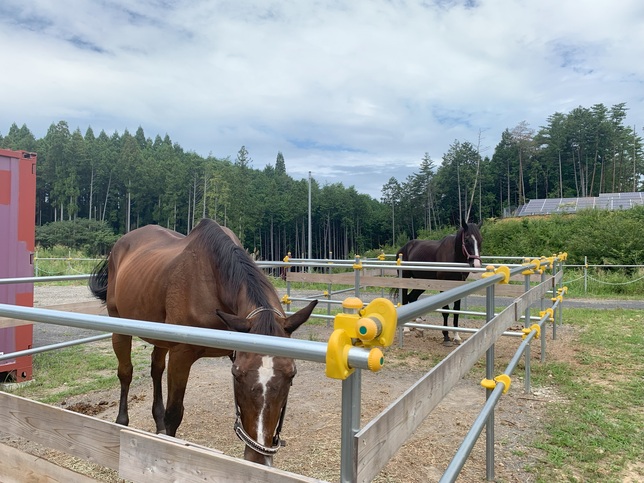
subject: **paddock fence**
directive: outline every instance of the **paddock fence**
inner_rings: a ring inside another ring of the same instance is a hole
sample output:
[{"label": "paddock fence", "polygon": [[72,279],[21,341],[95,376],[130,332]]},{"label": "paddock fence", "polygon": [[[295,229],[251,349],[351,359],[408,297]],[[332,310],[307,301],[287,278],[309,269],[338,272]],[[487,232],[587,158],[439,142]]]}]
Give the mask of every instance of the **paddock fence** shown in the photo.
[{"label": "paddock fence", "polygon": [[[315,282],[349,286],[335,292],[352,291],[357,298],[367,286],[382,288],[424,288],[441,291],[395,310],[399,330],[419,317],[472,294],[485,294],[485,324],[374,419],[362,425],[360,419],[360,371],[369,367],[369,350],[358,347],[348,349],[348,364],[355,371],[342,381],[341,458],[340,481],[345,482],[370,482],[431,412],[478,360],[485,354],[487,365],[485,382],[487,401],[478,419],[447,469],[441,481],[454,481],[480,433],[486,427],[487,478],[492,481],[494,472],[494,406],[510,382],[510,377],[519,358],[525,356],[529,362],[529,341],[538,336],[545,342],[546,322],[553,322],[553,335],[558,320],[561,324],[563,255],[545,259],[526,259],[523,264],[490,266],[476,272],[473,281],[450,287],[426,280],[400,279],[400,270],[409,266],[379,260],[338,262],[293,260],[261,264],[265,267],[300,267],[303,271],[287,273],[287,295],[283,302],[288,308],[293,301],[290,297],[290,283]],[[3,431],[117,470],[122,477],[134,481],[174,481],[178,478],[198,478],[203,481],[321,481],[225,456],[217,451],[186,442],[127,428],[95,418],[48,406],[5,393],[0,393],[0,416],[3,421]],[[285,356],[325,363],[328,343],[290,339],[274,340],[270,337],[185,327],[169,327],[155,323],[109,318],[99,315],[12,306],[0,304],[0,326],[25,320],[133,335],[208,346]],[[494,376],[494,344],[512,325],[524,321],[524,339],[504,374]],[[499,313],[495,313],[495,299],[498,292],[519,295]],[[45,469],[38,469],[33,457],[25,454],[23,458],[34,472],[54,472],[53,464],[38,460]],[[530,308],[537,304],[549,306],[537,317],[530,316]],[[306,267],[323,267],[327,273],[307,273]],[[2,462],[1,469],[9,475],[14,465]],[[330,304],[334,292],[330,290],[321,295]],[[30,283],[25,279],[10,279],[0,283]],[[440,268],[463,271],[463,266]]]}]

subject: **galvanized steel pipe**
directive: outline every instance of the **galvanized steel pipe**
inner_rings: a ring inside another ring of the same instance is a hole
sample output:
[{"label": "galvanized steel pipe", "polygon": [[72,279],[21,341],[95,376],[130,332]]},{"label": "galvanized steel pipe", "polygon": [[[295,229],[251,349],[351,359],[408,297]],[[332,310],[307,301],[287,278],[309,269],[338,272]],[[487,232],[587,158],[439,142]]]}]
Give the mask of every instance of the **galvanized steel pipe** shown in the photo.
[{"label": "galvanized steel pipe", "polygon": [[[96,315],[82,314],[4,304],[0,304],[0,315],[18,319],[135,336],[224,349],[288,357],[322,363],[326,362],[327,343],[277,337],[175,325]],[[370,351],[362,348],[352,347],[348,353],[348,363],[351,368],[369,369],[368,360]]]}]

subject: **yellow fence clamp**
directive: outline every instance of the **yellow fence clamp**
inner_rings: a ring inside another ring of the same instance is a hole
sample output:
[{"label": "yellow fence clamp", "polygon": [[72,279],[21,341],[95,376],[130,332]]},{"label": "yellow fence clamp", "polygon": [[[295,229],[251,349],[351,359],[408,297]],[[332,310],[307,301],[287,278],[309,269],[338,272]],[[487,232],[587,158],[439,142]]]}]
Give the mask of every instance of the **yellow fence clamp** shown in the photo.
[{"label": "yellow fence clamp", "polygon": [[392,302],[384,298],[377,298],[364,307],[362,301],[355,297],[349,297],[342,302],[343,312],[336,315],[334,321],[334,330],[329,339],[326,357],[326,377],[337,379],[345,379],[355,371],[348,364],[349,350],[353,347],[363,347],[370,350],[367,363],[370,370],[377,373],[384,365],[384,356],[380,347],[388,347],[393,343],[397,322],[397,312]]},{"label": "yellow fence clamp", "polygon": [[533,324],[532,326],[528,327],[522,329],[523,334],[522,339],[525,339],[532,331],[536,331],[535,338],[539,339],[541,332],[541,328],[539,324]]},{"label": "yellow fence clamp", "polygon": [[503,284],[508,284],[510,280],[510,271],[509,267],[503,265],[495,268],[492,264],[485,267],[487,271],[480,276],[486,278],[494,275],[501,274],[504,278],[498,283]]},{"label": "yellow fence clamp", "polygon": [[511,383],[511,379],[509,375],[505,374],[501,374],[492,380],[488,379],[483,379],[480,384],[485,388],[489,390],[494,390],[496,386],[497,382],[502,382],[504,385],[503,394],[507,393],[510,387]]},{"label": "yellow fence clamp", "polygon": [[539,316],[542,318],[548,315],[548,321],[550,322],[554,322],[554,312],[553,308],[547,308],[546,310],[542,311],[539,312]]}]

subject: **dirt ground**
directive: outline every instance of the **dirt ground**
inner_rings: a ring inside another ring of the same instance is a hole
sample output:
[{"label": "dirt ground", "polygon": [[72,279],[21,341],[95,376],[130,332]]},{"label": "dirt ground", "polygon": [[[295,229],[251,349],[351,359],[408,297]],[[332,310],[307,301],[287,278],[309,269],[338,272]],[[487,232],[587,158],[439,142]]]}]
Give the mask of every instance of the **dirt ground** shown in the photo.
[{"label": "dirt ground", "polygon": [[[282,436],[288,443],[275,457],[274,464],[278,468],[329,481],[339,481],[340,453],[341,381],[326,378],[321,364],[298,360],[298,372],[291,390]],[[479,384],[485,374],[482,363],[469,373],[430,415],[374,481],[392,483],[437,482],[485,402],[485,391]],[[230,456],[243,457],[243,445],[233,433],[234,412],[232,394],[232,379],[229,359],[201,359],[193,366],[185,400],[185,415],[176,437],[221,450]],[[512,377],[512,388],[501,400],[496,413],[496,480],[504,482],[534,482],[529,466],[539,464],[540,455],[529,443],[539,436],[549,403],[559,398],[553,388],[533,388],[531,393],[524,392],[522,372]],[[378,373],[362,372],[362,425],[382,411],[429,370],[435,363],[455,348],[443,347],[441,332],[413,330],[405,333],[403,348],[398,348],[398,340],[385,353],[385,367]],[[113,390],[91,393],[61,401],[59,406],[114,421],[117,412],[118,390],[115,386]],[[151,385],[147,372],[133,383],[130,395],[130,426],[154,432],[151,410]],[[13,444],[103,481],[119,481],[114,472],[15,440]],[[37,287],[35,297],[38,306],[75,302],[91,299],[86,287]],[[457,482],[485,482],[485,439],[483,433]],[[572,354],[571,343],[576,334],[566,326],[558,329],[558,339],[554,342],[548,333],[548,358],[566,358]],[[495,347],[497,363],[505,368],[521,339],[505,337]],[[293,337],[322,341],[327,340],[332,330],[324,325],[305,324]],[[532,344],[532,360],[538,363],[540,352],[539,343]],[[479,326],[480,320],[462,319],[461,326]],[[109,342],[100,342],[96,346],[109,347]],[[429,323],[437,323],[440,319],[432,317]],[[37,326],[35,340],[42,329]],[[49,336],[56,333],[48,326]]]}]

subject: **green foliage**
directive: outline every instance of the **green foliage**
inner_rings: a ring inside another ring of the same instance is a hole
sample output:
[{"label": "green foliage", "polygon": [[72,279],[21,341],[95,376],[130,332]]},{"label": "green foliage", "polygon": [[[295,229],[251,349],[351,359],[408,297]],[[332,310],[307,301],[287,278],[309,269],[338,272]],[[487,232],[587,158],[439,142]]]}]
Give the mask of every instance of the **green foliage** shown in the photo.
[{"label": "green foliage", "polygon": [[106,223],[94,220],[80,219],[69,221],[62,221],[49,223],[42,226],[36,227],[36,244],[45,248],[51,248],[57,246],[64,246],[70,248],[84,251],[88,256],[95,256],[106,255],[111,247],[118,238]]},{"label": "green foliage", "polygon": [[[338,183],[322,186],[310,179],[313,258],[342,257],[387,245],[398,248],[409,238],[440,238],[442,226],[452,233],[463,219],[474,221],[507,215],[531,197],[588,196],[601,192],[638,190],[644,167],[641,138],[624,121],[627,108],[623,103],[608,108],[599,103],[589,108],[578,107],[569,113],[555,113],[536,134],[525,122],[504,131],[491,159],[481,157],[479,145],[455,140],[437,165],[426,152],[418,160],[419,170],[400,182],[393,177],[383,183],[381,201]],[[66,120],[51,124],[44,138],[36,140],[27,127],[13,124],[0,142],[5,147],[38,152],[36,212],[39,226],[62,220],[92,219],[106,222],[117,235],[147,224],[158,224],[186,234],[205,216],[231,228],[249,251],[258,252],[261,259],[280,260],[289,252],[301,257],[308,248],[308,180],[295,180],[286,174],[287,161],[281,152],[261,170],[253,168],[255,162],[245,146],[223,158],[203,157],[172,142],[168,135],[148,138],[139,126],[134,136],[129,132],[95,135],[90,126],[83,137],[79,129],[71,130]],[[636,240],[631,248],[620,244],[618,231],[591,246],[607,262],[642,257]],[[585,250],[589,245],[582,235],[552,248],[562,237],[545,231],[536,234],[550,250]],[[514,253],[517,249],[542,252],[542,246],[531,246],[531,241],[522,240],[509,246]],[[94,252],[103,252],[110,239],[97,239],[97,246],[88,247]],[[532,221],[521,223],[520,232],[535,231]],[[636,223],[621,228],[635,234]]]},{"label": "green foliage", "polygon": [[567,265],[584,265],[586,256],[589,264],[634,265],[644,263],[644,238],[637,235],[644,220],[644,206],[624,211],[584,210],[576,214],[554,215],[546,217],[526,217],[518,219],[496,220],[489,220],[482,226],[482,235],[484,239],[484,255],[513,256],[548,256],[562,252],[568,252]]}]

